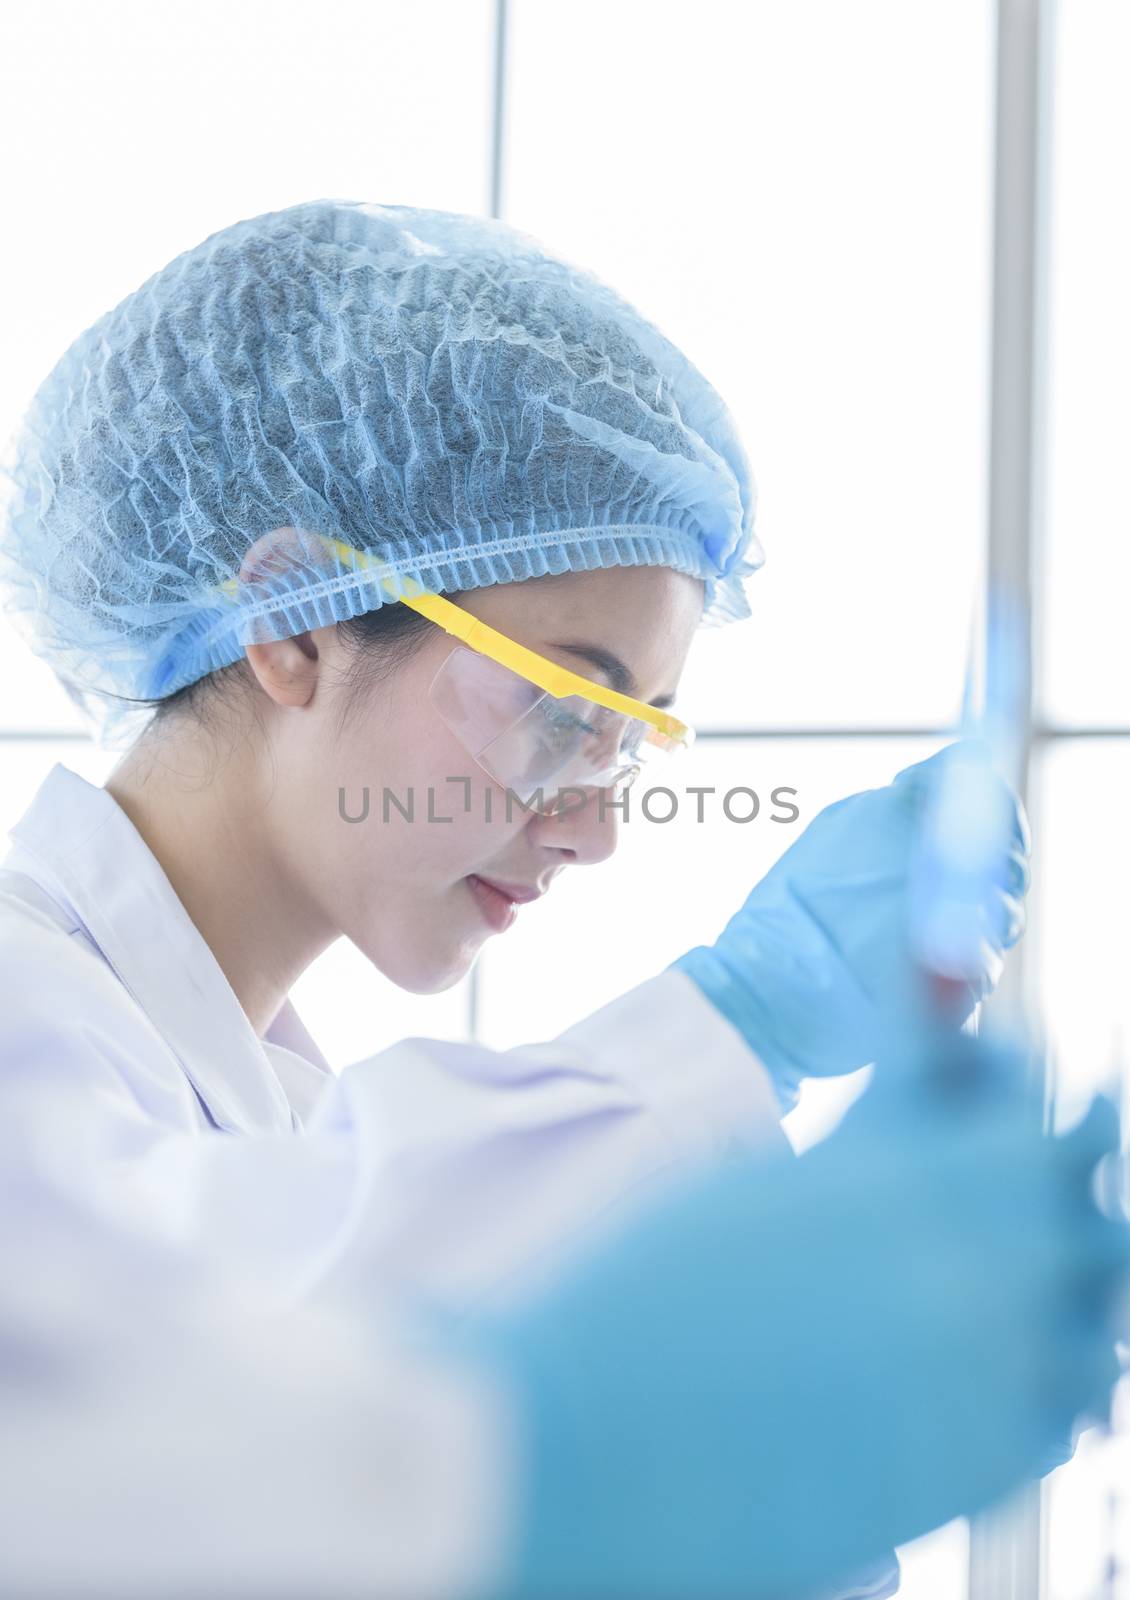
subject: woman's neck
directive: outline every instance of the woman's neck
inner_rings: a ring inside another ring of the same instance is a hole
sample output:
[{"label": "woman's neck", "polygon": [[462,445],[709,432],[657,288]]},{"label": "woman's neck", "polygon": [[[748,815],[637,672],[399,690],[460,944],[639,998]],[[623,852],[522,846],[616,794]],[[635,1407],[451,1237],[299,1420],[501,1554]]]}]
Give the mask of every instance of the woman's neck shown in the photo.
[{"label": "woman's neck", "polygon": [[141,835],[225,975],[257,1034],[264,1035],[300,974],[338,935],[303,889],[272,837],[269,799],[263,780],[263,763],[255,740],[233,740],[230,751],[196,728],[176,725],[167,730],[149,729],[112,772],[104,786]]}]

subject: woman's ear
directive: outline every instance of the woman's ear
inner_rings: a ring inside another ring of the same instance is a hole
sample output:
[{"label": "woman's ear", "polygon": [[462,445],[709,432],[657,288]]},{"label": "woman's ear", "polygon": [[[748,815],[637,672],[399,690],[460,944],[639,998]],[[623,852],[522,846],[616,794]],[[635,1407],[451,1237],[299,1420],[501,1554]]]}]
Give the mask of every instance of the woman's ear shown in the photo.
[{"label": "woman's ear", "polygon": [[[293,706],[306,705],[313,695],[322,663],[322,646],[325,636],[335,632],[332,624],[285,639],[245,645],[247,659],[260,686],[276,704]],[[291,527],[282,527],[261,535],[248,549],[241,562],[239,581],[251,587],[309,567],[322,551],[319,542]]]},{"label": "woman's ear", "polygon": [[260,643],[248,643],[245,648],[248,661],[261,688],[277,705],[298,706],[307,704],[313,696],[321,665],[321,655],[316,636],[333,631],[328,628],[303,633],[287,639]]}]

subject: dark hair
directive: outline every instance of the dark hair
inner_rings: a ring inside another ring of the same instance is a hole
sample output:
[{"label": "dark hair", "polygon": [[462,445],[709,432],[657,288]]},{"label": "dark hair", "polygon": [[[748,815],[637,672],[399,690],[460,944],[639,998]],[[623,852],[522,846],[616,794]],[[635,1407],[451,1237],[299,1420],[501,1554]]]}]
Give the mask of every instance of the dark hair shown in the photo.
[{"label": "dark hair", "polygon": [[[344,692],[338,723],[340,733],[359,699],[415,655],[428,635],[435,632],[435,625],[409,606],[392,602],[337,623],[338,632],[352,657],[343,682]],[[175,713],[185,713],[205,721],[212,706],[248,690],[251,675],[245,656],[219,669],[159,699],[138,699],[133,703],[155,709],[154,724]],[[461,591],[444,596],[453,601],[461,599]]]},{"label": "dark hair", "polygon": [[[438,631],[435,624],[408,605],[393,602],[338,623],[338,630],[351,656],[338,723],[339,734],[345,726],[356,704],[375,684],[381,682],[413,658],[429,636],[434,637]],[[451,602],[458,602],[463,591],[444,594]]]}]

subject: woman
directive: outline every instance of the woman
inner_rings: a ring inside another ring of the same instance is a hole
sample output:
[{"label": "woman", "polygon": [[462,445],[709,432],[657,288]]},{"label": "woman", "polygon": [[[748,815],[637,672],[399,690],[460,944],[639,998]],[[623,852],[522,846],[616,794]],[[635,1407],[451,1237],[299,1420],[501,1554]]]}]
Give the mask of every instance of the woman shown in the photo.
[{"label": "woman", "polygon": [[[568,866],[605,860],[616,844],[616,796],[648,754],[663,760],[691,737],[669,708],[697,626],[748,615],[741,582],[758,564],[752,479],[731,418],[714,390],[669,342],[611,291],[497,222],[405,208],[318,201],[234,225],[173,261],[75,342],[35,397],[19,446],[4,545],[5,578],[32,640],[107,737],[129,747],[103,790],[56,765],[16,829],[1,881],[0,936],[15,998],[4,1029],[7,1058],[71,1085],[75,1116],[40,1132],[94,1207],[229,1266],[258,1292],[288,1298],[330,1278],[359,1287],[373,1268],[465,1303],[677,1161],[730,1144],[783,1143],[776,1117],[805,1072],[844,1071],[869,1061],[884,992],[902,979],[902,892],[913,817],[931,764],[821,815],[719,937],[550,1042],[505,1052],[413,1039],[349,1069],[334,1083],[286,997],[306,966],[343,933],[398,985],[431,993],[463,977],[483,942]],[[970,977],[969,1005],[994,982],[1002,950],[1019,935],[1027,843],[1019,816],[1012,860],[986,914],[986,970]],[[377,826],[349,826],[337,801],[367,786],[396,796]],[[851,1592],[891,1593],[890,1563]]]}]

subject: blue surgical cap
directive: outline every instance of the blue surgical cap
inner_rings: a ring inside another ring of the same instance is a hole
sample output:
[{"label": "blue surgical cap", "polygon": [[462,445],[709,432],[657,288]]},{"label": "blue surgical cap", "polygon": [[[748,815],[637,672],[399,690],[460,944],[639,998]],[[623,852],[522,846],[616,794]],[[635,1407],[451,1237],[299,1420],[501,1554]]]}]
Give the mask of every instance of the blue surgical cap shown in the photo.
[{"label": "blue surgical cap", "polygon": [[[652,324],[590,273],[552,257],[533,238],[495,220],[431,210],[324,199],[230,225],[178,257],[77,338],[35,394],[5,469],[9,497],[0,538],[5,609],[106,736],[132,713],[117,697],[159,699],[242,656],[245,644],[290,636],[374,609],[389,600],[388,574],[451,593],[553,573],[658,564],[704,579],[703,623],[716,624],[750,615],[742,582],[764,559],[753,531],[756,491],[732,415],[705,377]],[[244,560],[260,537],[285,528],[309,532],[274,561]],[[344,559],[334,540],[370,560]]]}]

